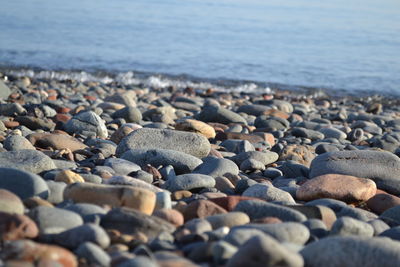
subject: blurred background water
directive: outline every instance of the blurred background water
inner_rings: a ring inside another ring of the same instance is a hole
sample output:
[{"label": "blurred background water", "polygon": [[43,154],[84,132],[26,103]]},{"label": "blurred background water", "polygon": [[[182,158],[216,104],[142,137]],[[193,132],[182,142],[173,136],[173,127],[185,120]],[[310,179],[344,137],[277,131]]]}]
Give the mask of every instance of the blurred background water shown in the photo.
[{"label": "blurred background water", "polygon": [[349,90],[372,90],[382,92],[400,93],[400,0],[332,0],[328,1],[308,0],[114,0],[14,0],[10,1],[2,0],[0,11],[0,65],[4,68],[39,68],[45,70],[83,70],[87,71],[102,70],[110,72],[129,72],[129,77],[134,77],[136,72],[161,73],[175,75],[185,74],[189,76],[222,80],[226,79],[270,82],[293,86],[305,86]]}]

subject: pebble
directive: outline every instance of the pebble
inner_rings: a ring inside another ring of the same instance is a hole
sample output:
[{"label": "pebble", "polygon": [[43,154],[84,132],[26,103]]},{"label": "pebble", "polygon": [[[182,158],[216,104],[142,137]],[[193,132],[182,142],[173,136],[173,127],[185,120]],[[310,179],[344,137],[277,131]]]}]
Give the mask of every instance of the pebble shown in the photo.
[{"label": "pebble", "polygon": [[292,196],[287,192],[275,187],[271,185],[261,184],[256,184],[251,186],[244,191],[242,195],[247,197],[251,197],[258,198],[268,201],[276,201],[283,202],[287,204],[295,204],[295,202]]},{"label": "pebble", "polygon": [[7,213],[0,210],[0,241],[7,241],[23,239],[28,238],[26,239],[33,238],[31,239],[38,237],[39,231],[34,221],[33,221],[28,217],[22,214],[17,214]]},{"label": "pebble", "polygon": [[3,145],[3,147],[8,151],[13,151],[29,149],[31,150],[35,150],[35,148],[25,137],[18,135],[10,135],[4,140]]},{"label": "pebble", "polygon": [[210,150],[210,143],[204,136],[194,133],[181,131],[177,131],[165,129],[160,129],[142,128],[134,131],[127,136],[119,143],[116,151],[117,155],[121,155],[125,152],[131,149],[165,149],[179,151],[200,158],[207,156]]},{"label": "pebble", "polygon": [[71,204],[64,207],[62,208],[64,209],[72,211],[80,215],[85,223],[91,222],[95,222],[100,221],[104,214],[108,213],[107,212],[106,210],[97,205],[85,203],[79,203],[77,204]]},{"label": "pebble", "polygon": [[86,111],[77,114],[70,119],[65,125],[65,131],[71,134],[75,133],[76,134],[81,134],[86,135],[91,132],[98,136],[102,138],[106,138],[108,136],[108,132],[104,122],[95,112],[91,111]]},{"label": "pebble", "polygon": [[90,242],[85,242],[81,244],[80,244],[78,248],[75,250],[75,254],[76,254],[78,258],[83,258],[90,265],[97,266],[106,267],[110,266],[111,261],[111,257],[101,248],[95,244]]},{"label": "pebble", "polygon": [[87,148],[87,146],[83,143],[77,139],[73,137],[66,134],[48,133],[34,133],[27,136],[27,138],[31,143],[37,147],[45,149],[51,148],[55,150],[68,149],[73,152]]},{"label": "pebble", "polygon": [[377,190],[377,193],[372,197],[368,199],[366,203],[369,209],[371,210],[378,215],[391,208],[400,205],[400,198],[394,195],[389,194],[381,190]]},{"label": "pebble", "polygon": [[46,200],[49,196],[49,188],[45,181],[41,177],[36,174],[14,168],[8,168],[0,167],[0,189],[4,189],[9,191],[13,193],[23,200],[34,196],[38,196]]},{"label": "pebble", "polygon": [[128,106],[121,109],[119,109],[113,113],[112,112],[111,117],[115,119],[117,118],[121,118],[125,119],[126,122],[131,123],[139,123],[142,119],[142,114],[138,108],[132,106]]},{"label": "pebble", "polygon": [[328,237],[309,244],[300,252],[304,259],[305,265],[312,267],[323,266],[328,267],[351,266],[363,266],[367,267],[380,266],[396,266],[400,260],[400,243],[386,238],[345,237]]},{"label": "pebble", "polygon": [[106,166],[110,167],[114,170],[117,175],[127,175],[132,172],[135,172],[141,170],[141,167],[138,165],[127,160],[119,158],[109,158],[105,160],[104,166]]},{"label": "pebble", "polygon": [[183,212],[185,222],[195,218],[203,218],[214,215],[219,214],[227,213],[227,211],[223,209],[223,208],[212,202],[207,200],[195,200],[197,201],[193,201],[186,206]]},{"label": "pebble", "polygon": [[225,226],[230,228],[235,226],[240,225],[246,224],[250,222],[250,219],[247,214],[246,214],[242,212],[230,212],[221,214],[209,216],[208,215],[205,219],[211,224],[213,229],[217,229]]},{"label": "pebble", "polygon": [[184,224],[184,218],[181,212],[178,211],[173,209],[159,209],[155,211],[151,214],[165,220],[175,226],[178,227]]},{"label": "pebble", "polygon": [[120,158],[127,160],[136,164],[143,168],[145,165],[149,164],[153,166],[166,166],[171,165],[174,169],[177,174],[181,174],[188,173],[192,171],[198,166],[202,163],[202,160],[194,156],[187,154],[183,152],[166,149],[130,149],[123,154]]},{"label": "pebble", "polygon": [[303,266],[303,260],[301,256],[297,253],[292,252],[288,250],[271,237],[265,236],[256,236],[250,239],[240,247],[238,251],[231,258],[226,265],[227,267],[246,266],[244,265],[255,266],[276,266],[299,267]]},{"label": "pebble", "polygon": [[400,158],[389,152],[366,150],[358,150],[354,151],[341,151],[325,153],[320,155],[313,160],[310,169],[310,178],[332,173],[372,179],[376,184],[378,188],[393,194],[400,194]]},{"label": "pebble", "polygon": [[227,174],[231,174],[236,175],[239,173],[239,169],[237,165],[232,161],[231,160],[222,158],[207,157],[202,159],[203,163],[196,167],[192,172],[193,173],[197,173],[211,176],[215,178],[219,176],[223,176]]},{"label": "pebble", "polygon": [[238,114],[228,109],[222,107],[212,106],[205,106],[197,116],[195,116],[196,119],[205,122],[216,122],[224,124],[234,123],[238,123],[247,124],[246,120],[241,116]]},{"label": "pebble", "polygon": [[165,184],[162,186],[172,192],[183,190],[197,190],[203,188],[211,188],[215,186],[215,180],[212,176],[201,174],[193,173],[189,173],[191,174],[182,174],[167,180]]},{"label": "pebble", "polygon": [[335,199],[350,203],[366,201],[375,195],[376,191],[376,183],[370,179],[360,178],[347,175],[327,174],[325,175],[317,176],[301,185],[296,192],[296,198],[299,200],[308,201],[321,198],[328,198]]},{"label": "pebble", "polygon": [[53,234],[57,234],[81,225],[84,223],[80,215],[74,212],[54,207],[39,206],[30,210],[28,215],[37,225],[39,229],[40,235]]},{"label": "pebble", "polygon": [[78,183],[84,183],[85,181],[82,176],[77,173],[74,172],[69,170],[64,170],[60,172],[55,176],[54,180],[58,182],[63,182],[67,184]]},{"label": "pebble", "polygon": [[0,212],[10,213],[23,214],[24,212],[24,205],[19,197],[15,194],[10,191],[4,189],[0,189]]},{"label": "pebble", "polygon": [[365,222],[354,219],[353,218],[344,216],[345,217],[338,218],[333,225],[331,230],[330,233],[332,235],[349,236],[372,237],[374,234],[374,228],[369,224]]},{"label": "pebble", "polygon": [[26,150],[10,151],[4,152],[0,152],[0,167],[7,168],[13,168],[33,173],[39,173],[57,168],[51,158],[47,156],[43,153],[35,150],[25,149]]},{"label": "pebble", "polygon": [[176,130],[194,132],[202,135],[209,139],[215,138],[216,134],[215,129],[211,126],[206,123],[203,122],[198,120],[189,119],[185,119],[176,123],[175,128]]},{"label": "pebble", "polygon": [[64,191],[64,199],[73,201],[77,203],[89,203],[99,205],[109,205],[115,207],[126,206],[137,210],[147,214],[152,214],[156,201],[156,197],[155,193],[146,189],[131,186],[113,185],[104,185],[81,183],[69,184]]},{"label": "pebble", "polygon": [[250,218],[252,220],[270,216],[276,217],[283,221],[287,221],[302,222],[306,220],[306,216],[299,212],[289,208],[280,205],[269,203],[259,200],[246,200],[238,203],[233,211],[240,211],[246,213]]}]

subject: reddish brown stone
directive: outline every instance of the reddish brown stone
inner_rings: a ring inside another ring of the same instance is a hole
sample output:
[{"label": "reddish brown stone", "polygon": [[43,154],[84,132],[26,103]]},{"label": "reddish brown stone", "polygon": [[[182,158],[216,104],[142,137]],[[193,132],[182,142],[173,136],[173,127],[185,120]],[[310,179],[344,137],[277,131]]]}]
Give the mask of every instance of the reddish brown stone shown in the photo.
[{"label": "reddish brown stone", "polygon": [[226,196],[228,197],[214,198],[209,200],[218,205],[224,209],[228,211],[232,211],[240,201],[248,200],[257,199],[257,198],[242,196]]},{"label": "reddish brown stone", "polygon": [[386,210],[398,205],[400,205],[400,198],[396,196],[390,194],[384,191],[378,189],[376,194],[366,202],[367,205],[369,209],[378,214],[382,213]]},{"label": "reddish brown stone", "polygon": [[6,244],[3,250],[2,256],[5,261],[13,260],[29,262],[38,266],[53,266],[74,267],[78,266],[76,258],[73,253],[63,248],[58,246],[41,244],[28,240],[17,240]]},{"label": "reddish brown stone", "polygon": [[197,218],[203,218],[209,216],[223,213],[227,213],[227,211],[218,205],[211,201],[207,200],[197,200],[188,204],[185,208],[183,212],[184,217],[186,222],[192,219]]},{"label": "reddish brown stone", "polygon": [[42,148],[51,148],[55,150],[65,149],[69,149],[70,151],[74,152],[78,150],[85,149],[87,146],[75,138],[71,136],[63,134],[47,133],[33,133],[35,134],[30,134],[27,138],[34,146]]},{"label": "reddish brown stone", "polygon": [[1,240],[6,241],[16,240],[26,238],[36,238],[39,232],[37,227],[34,221],[33,221],[28,217],[24,215],[20,214],[13,214],[2,212],[0,212],[0,232]]},{"label": "reddish brown stone", "polygon": [[60,107],[55,110],[59,113],[68,113],[72,110],[70,108],[66,107]]},{"label": "reddish brown stone", "polygon": [[365,201],[375,195],[376,191],[376,186],[375,182],[369,179],[356,177],[347,175],[333,174],[325,174],[327,175],[322,175],[309,180],[300,186],[300,187],[296,192],[296,199],[307,201],[323,198],[330,198],[339,200],[350,203]]},{"label": "reddish brown stone", "polygon": [[290,115],[288,113],[275,109],[270,109],[263,112],[264,116],[265,115],[277,117],[285,119],[288,119]]},{"label": "reddish brown stone", "polygon": [[19,122],[15,121],[3,121],[3,122],[5,126],[6,127],[10,129],[12,129],[18,127],[20,125]]},{"label": "reddish brown stone", "polygon": [[64,123],[68,122],[71,118],[72,117],[66,114],[58,113],[57,115],[56,113],[55,120],[55,121],[60,122],[64,122]]},{"label": "reddish brown stone", "polygon": [[177,227],[183,225],[184,221],[184,217],[183,217],[182,213],[177,210],[173,209],[161,209],[153,212],[153,216],[156,216],[163,219],[176,226]]}]

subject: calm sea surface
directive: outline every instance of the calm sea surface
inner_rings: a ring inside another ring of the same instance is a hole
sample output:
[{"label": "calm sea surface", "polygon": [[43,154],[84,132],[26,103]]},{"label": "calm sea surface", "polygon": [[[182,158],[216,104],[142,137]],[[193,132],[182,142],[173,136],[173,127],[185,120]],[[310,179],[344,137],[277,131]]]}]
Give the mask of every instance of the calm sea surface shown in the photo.
[{"label": "calm sea surface", "polygon": [[372,90],[384,92],[400,93],[400,0],[394,0],[236,0],[67,0],[0,0],[0,66],[33,67],[49,70],[55,69],[102,70],[117,72],[137,71],[178,75],[185,74],[203,78],[228,79],[270,82],[293,85],[353,90]]}]

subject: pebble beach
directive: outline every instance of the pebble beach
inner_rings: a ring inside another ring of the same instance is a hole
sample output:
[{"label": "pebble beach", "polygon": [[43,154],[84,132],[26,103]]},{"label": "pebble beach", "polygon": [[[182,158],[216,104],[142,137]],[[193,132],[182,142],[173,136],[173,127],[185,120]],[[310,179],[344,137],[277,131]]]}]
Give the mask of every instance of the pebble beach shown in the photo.
[{"label": "pebble beach", "polygon": [[289,267],[400,266],[400,101],[396,97],[372,95],[352,96],[272,89],[267,92],[220,90],[210,87],[129,85],[118,82],[81,81],[0,74],[0,266],[45,266],[192,267],[285,266]]}]

